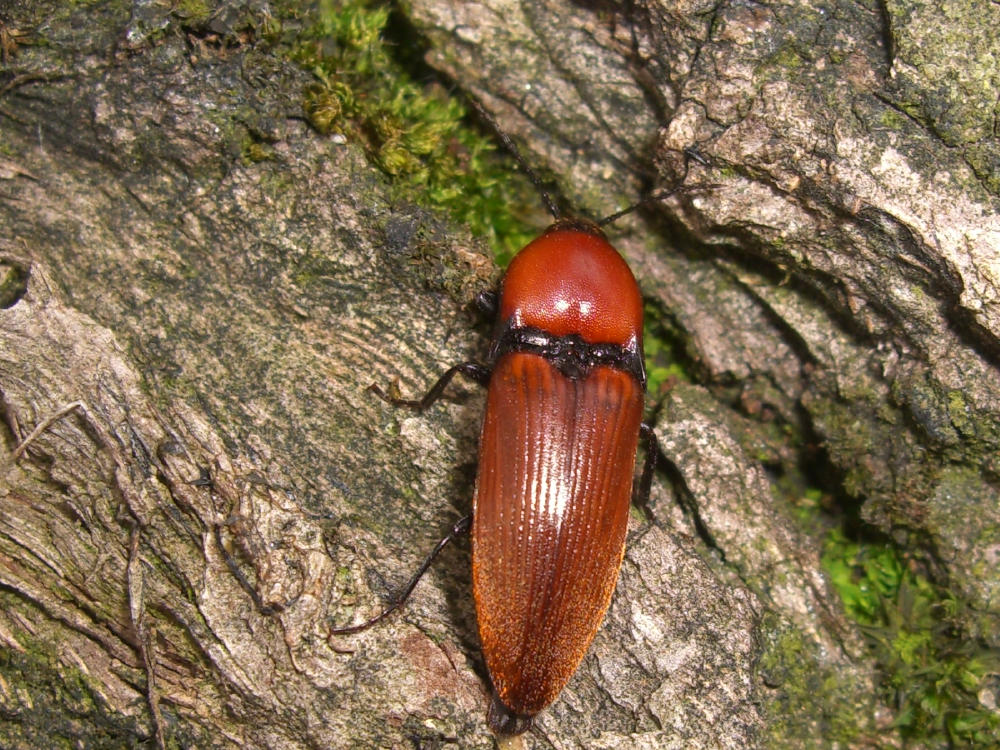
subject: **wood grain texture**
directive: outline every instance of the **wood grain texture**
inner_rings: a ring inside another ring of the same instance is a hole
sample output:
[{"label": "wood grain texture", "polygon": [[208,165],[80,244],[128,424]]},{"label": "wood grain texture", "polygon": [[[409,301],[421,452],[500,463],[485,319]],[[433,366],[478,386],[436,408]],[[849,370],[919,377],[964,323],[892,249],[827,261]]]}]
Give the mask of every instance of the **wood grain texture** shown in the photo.
[{"label": "wood grain texture", "polygon": [[480,467],[475,496],[473,538],[473,580],[480,636],[486,664],[499,698],[514,713],[533,716],[554,700],[578,666],[600,624],[614,588],[623,553],[643,397],[641,386],[628,374],[608,367],[595,368],[586,378],[575,381],[565,377],[543,357],[516,352],[501,357],[491,378],[480,447]]}]

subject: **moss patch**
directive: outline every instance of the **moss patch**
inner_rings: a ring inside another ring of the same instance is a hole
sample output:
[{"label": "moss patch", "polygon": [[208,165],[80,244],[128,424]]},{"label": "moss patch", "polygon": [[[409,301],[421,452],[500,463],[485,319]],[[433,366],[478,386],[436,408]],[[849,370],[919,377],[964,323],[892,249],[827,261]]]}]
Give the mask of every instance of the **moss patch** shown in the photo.
[{"label": "moss patch", "polygon": [[917,561],[888,543],[861,543],[849,540],[843,533],[834,530],[826,541],[822,562],[841,598],[848,616],[860,626],[881,675],[881,689],[885,703],[895,710],[893,725],[905,740],[927,746],[956,746],[995,747],[1000,745],[1000,715],[982,703],[979,696],[990,675],[1000,671],[1000,654],[965,636],[961,624],[965,620],[962,602],[920,573]]},{"label": "moss patch", "polygon": [[304,91],[303,109],[310,124],[320,133],[342,141],[362,144],[370,158],[390,179],[400,199],[447,211],[454,220],[467,224],[475,235],[485,237],[502,265],[536,233],[520,218],[540,204],[539,198],[511,161],[498,156],[494,140],[472,124],[467,106],[447,92],[422,62],[423,52],[419,35],[388,4],[355,0],[322,0],[316,13],[297,36],[291,54],[316,79]]},{"label": "moss patch", "polygon": [[[0,746],[7,748],[34,748],[38,747],[69,748],[122,748],[145,747],[151,740],[151,727],[142,719],[129,718],[109,710],[97,692],[93,691],[82,673],[56,661],[51,653],[51,648],[43,644],[33,644],[22,638],[23,651],[5,647],[0,650],[0,672],[4,687],[0,694]],[[4,596],[4,605],[16,610],[24,605],[14,597]],[[145,716],[145,706],[140,706],[139,714]]]},{"label": "moss patch", "polygon": [[768,733],[766,745],[770,747],[830,747],[842,743],[849,745],[867,730],[866,724],[873,708],[867,704],[868,692],[865,687],[844,682],[835,669],[826,664],[812,643],[798,630],[780,622],[776,614],[770,613],[764,617],[761,630],[764,638],[764,647],[758,669],[762,682],[775,690],[775,696],[766,707]]}]

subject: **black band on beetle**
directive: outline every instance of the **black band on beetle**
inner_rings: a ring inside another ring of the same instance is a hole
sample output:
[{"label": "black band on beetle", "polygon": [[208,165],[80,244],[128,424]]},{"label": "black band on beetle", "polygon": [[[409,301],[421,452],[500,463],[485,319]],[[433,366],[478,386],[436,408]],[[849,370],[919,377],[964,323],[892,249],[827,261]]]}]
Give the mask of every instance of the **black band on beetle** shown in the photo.
[{"label": "black band on beetle", "polygon": [[556,336],[534,327],[512,327],[508,326],[495,338],[490,354],[491,369],[502,355],[515,352],[536,354],[548,360],[564,375],[573,380],[586,378],[594,367],[604,366],[624,371],[633,376],[645,391],[646,377],[643,358],[638,348],[630,348],[608,343],[590,344],[577,334]]}]

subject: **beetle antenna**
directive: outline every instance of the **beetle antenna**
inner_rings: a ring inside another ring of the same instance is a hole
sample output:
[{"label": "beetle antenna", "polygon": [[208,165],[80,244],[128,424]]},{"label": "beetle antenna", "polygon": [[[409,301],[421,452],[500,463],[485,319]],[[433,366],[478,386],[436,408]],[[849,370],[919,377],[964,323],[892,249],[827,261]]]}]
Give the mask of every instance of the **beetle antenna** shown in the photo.
[{"label": "beetle antenna", "polygon": [[639,209],[660,201],[674,194],[694,192],[704,190],[713,190],[723,186],[720,184],[701,184],[689,186],[678,185],[671,188],[652,193],[639,201],[621,210],[601,219],[595,223],[600,227],[604,227]]},{"label": "beetle antenna", "polygon": [[719,184],[708,184],[687,186],[682,185],[688,174],[688,169],[691,161],[695,161],[704,166],[711,166],[711,162],[699,152],[696,146],[689,146],[683,150],[684,158],[684,172],[673,187],[656,192],[649,195],[624,209],[610,215],[596,222],[598,227],[603,227],[641,208],[652,204],[677,193],[686,192],[693,192],[699,190],[713,190],[723,186]]},{"label": "beetle antenna", "polygon": [[556,220],[563,218],[563,213],[558,207],[551,195],[545,188],[543,182],[539,176],[531,167],[523,157],[516,145],[507,133],[503,131],[495,120],[483,107],[478,101],[470,97],[469,101],[480,117],[488,123],[500,139],[507,151],[512,155],[538,192],[547,209]]}]

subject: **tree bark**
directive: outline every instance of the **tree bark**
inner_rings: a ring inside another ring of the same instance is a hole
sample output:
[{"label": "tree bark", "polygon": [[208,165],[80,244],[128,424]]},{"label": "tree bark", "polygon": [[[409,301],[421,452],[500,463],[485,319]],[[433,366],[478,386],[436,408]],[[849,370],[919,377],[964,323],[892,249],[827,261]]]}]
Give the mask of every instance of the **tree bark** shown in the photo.
[{"label": "tree bark", "polygon": [[[218,1],[194,24],[178,9],[141,1],[10,5],[3,16],[5,67],[0,83],[0,261],[0,402],[6,426],[0,476],[0,746],[37,748],[73,738],[91,746],[269,747],[492,747],[484,721],[488,687],[478,648],[466,543],[447,549],[401,613],[359,636],[330,637],[330,629],[375,614],[470,503],[482,396],[470,385],[420,416],[394,410],[365,392],[373,381],[421,394],[448,365],[484,356],[490,330],[468,310],[475,293],[498,277],[482,242],[427,210],[400,202],[359,144],[318,136],[301,117],[307,74],[261,40],[272,9],[265,2]],[[995,57],[996,7],[939,11],[893,4],[589,3],[412,0],[404,16],[428,42],[428,62],[480,101],[584,214],[605,216],[655,188],[685,187],[609,230],[638,275],[654,324],[674,338],[694,380],[653,396],[663,462],[647,514],[635,514],[615,600],[582,668],[524,741],[531,747],[749,747],[843,740],[861,746],[883,727],[873,668],[818,566],[822,536],[799,523],[780,481],[808,462],[816,480],[901,544],[920,544],[968,607],[964,628],[1000,649],[1000,220]]]}]

